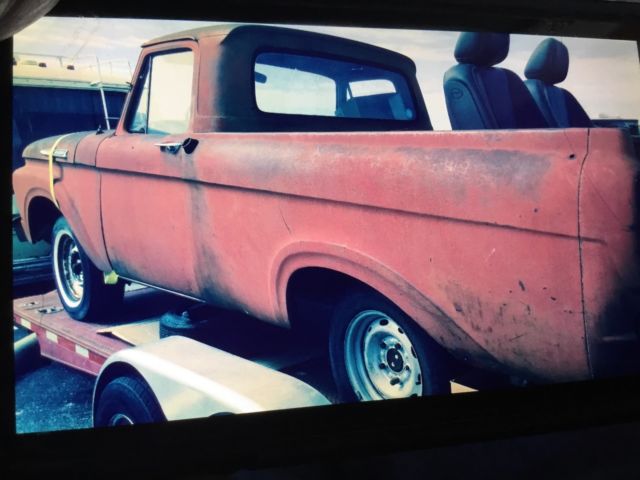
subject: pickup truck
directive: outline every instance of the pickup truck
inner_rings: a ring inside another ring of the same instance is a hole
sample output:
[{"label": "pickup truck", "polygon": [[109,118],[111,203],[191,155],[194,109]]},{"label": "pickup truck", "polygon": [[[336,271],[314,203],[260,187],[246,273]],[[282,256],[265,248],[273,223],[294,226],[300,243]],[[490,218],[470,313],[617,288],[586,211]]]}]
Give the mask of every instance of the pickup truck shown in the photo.
[{"label": "pickup truck", "polygon": [[91,321],[112,313],[122,299],[123,282],[134,281],[222,307],[239,310],[283,327],[312,331],[327,342],[333,375],[343,401],[382,399],[448,393],[452,365],[464,364],[539,383],[584,380],[638,369],[638,311],[637,161],[629,135],[616,128],[576,128],[433,131],[411,59],[392,51],[328,35],[267,26],[232,25],[185,31],[145,43],[123,112],[115,131],[85,132],[35,141],[24,152],[26,166],[14,172],[13,180],[25,234],[29,240],[51,239],[57,291],[68,313],[78,320]]}]

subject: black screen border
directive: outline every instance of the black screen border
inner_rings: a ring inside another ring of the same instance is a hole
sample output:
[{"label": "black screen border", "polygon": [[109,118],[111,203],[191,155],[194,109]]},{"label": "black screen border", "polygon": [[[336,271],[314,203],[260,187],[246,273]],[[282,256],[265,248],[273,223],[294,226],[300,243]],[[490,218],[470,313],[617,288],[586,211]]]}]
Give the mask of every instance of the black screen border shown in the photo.
[{"label": "black screen border", "polygon": [[[2,409],[1,416],[3,447],[0,460],[14,478],[56,473],[80,475],[84,472],[96,478],[126,472],[156,478],[182,478],[200,473],[226,473],[234,471],[313,462],[332,462],[345,457],[362,458],[423,449],[431,449],[526,436],[564,432],[581,432],[585,429],[633,427],[640,419],[640,376],[499,392],[482,392],[438,398],[427,398],[271,412],[218,418],[214,421],[193,420],[109,430],[87,430],[15,435],[13,356],[11,348],[11,283],[6,285],[0,356],[3,367]],[[468,30],[640,40],[640,4],[591,0],[474,1],[468,0],[393,3],[389,1],[329,0],[298,2],[291,0],[251,0],[198,3],[184,0],[174,4],[147,1],[129,2],[111,0],[107,2],[61,0],[50,14],[56,16],[117,17],[330,25]],[[0,98],[7,99],[0,126],[5,139],[9,138],[12,41],[0,42]],[[10,171],[2,168],[0,180],[6,192],[11,192]],[[3,256],[4,279],[11,279],[10,255]],[[0,142],[4,158],[10,158],[10,142]],[[3,241],[9,242],[8,228]],[[2,251],[12,251],[8,243]],[[394,440],[380,442],[380,437]]]}]

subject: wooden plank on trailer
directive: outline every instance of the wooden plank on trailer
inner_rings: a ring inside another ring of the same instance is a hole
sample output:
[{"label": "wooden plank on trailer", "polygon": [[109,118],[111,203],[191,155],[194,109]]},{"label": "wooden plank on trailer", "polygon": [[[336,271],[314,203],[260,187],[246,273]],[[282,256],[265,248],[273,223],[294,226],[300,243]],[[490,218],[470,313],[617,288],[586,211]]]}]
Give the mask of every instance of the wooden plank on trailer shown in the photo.
[{"label": "wooden plank on trailer", "polygon": [[142,345],[159,339],[159,320],[147,320],[128,324],[109,327],[97,331],[102,334],[110,334],[126,342],[132,346]]}]

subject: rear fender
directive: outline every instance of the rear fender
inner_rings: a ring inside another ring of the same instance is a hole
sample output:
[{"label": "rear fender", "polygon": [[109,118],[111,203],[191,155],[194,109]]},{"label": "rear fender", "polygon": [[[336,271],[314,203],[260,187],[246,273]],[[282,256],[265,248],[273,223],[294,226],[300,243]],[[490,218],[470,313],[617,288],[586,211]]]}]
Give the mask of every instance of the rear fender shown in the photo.
[{"label": "rear fender", "polygon": [[325,268],[347,275],[367,285],[388,299],[402,310],[425,330],[429,336],[439,343],[451,353],[461,358],[470,356],[484,365],[497,366],[494,357],[490,354],[463,330],[430,299],[420,292],[401,276],[373,258],[340,245],[303,241],[289,245],[280,251],[274,261],[272,269],[272,293],[274,316],[280,324],[289,324],[289,318],[287,308],[287,286],[292,275],[298,270],[309,267]]}]

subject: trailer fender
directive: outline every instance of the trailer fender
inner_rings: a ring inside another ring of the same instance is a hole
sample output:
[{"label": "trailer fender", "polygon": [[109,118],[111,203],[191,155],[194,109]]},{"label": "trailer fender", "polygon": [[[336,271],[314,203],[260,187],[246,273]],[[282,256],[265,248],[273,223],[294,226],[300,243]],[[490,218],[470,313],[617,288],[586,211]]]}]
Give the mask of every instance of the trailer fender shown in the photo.
[{"label": "trailer fender", "polygon": [[184,337],[172,336],[159,341],[119,351],[112,355],[104,364],[97,379],[93,397],[93,411],[95,415],[101,391],[108,382],[119,376],[135,373],[145,381],[153,392],[167,420],[174,420],[206,417],[217,414],[256,412],[331,404],[323,395],[309,385],[293,377],[232,354]]}]

